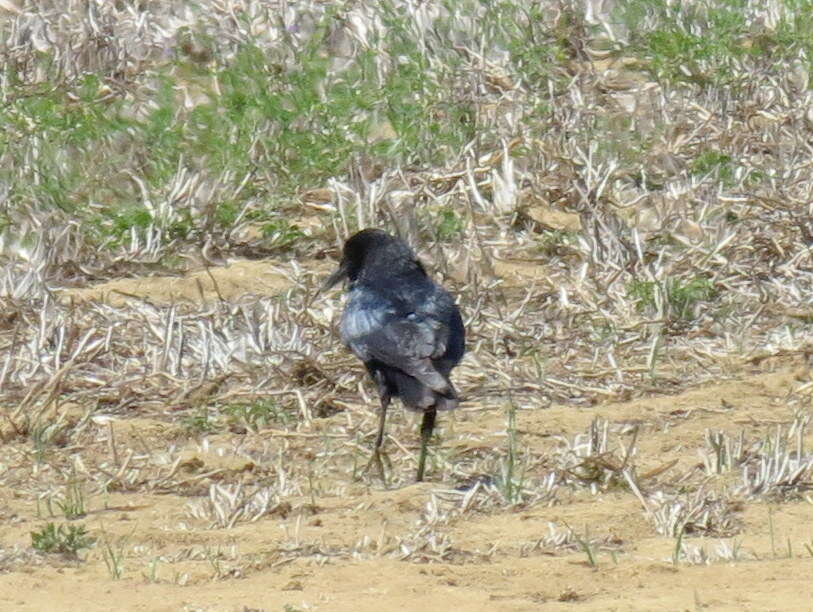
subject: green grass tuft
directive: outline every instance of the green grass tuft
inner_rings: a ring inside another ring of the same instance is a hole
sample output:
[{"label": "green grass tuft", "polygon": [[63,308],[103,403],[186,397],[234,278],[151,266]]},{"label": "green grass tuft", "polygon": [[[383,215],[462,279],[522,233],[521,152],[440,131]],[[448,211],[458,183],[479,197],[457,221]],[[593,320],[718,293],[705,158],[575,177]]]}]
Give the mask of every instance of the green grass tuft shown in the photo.
[{"label": "green grass tuft", "polygon": [[665,316],[674,321],[689,321],[695,318],[697,308],[703,303],[714,299],[717,295],[717,291],[710,280],[698,277],[684,281],[678,278],[672,278],[660,283],[650,281],[634,280],[627,286],[627,296],[634,301],[639,312],[654,311],[661,302]]},{"label": "green grass tuft", "polygon": [[84,526],[80,525],[59,525],[49,522],[39,530],[31,532],[32,547],[36,550],[45,553],[53,553],[64,554],[76,557],[79,551],[92,547],[96,540],[88,534]]}]

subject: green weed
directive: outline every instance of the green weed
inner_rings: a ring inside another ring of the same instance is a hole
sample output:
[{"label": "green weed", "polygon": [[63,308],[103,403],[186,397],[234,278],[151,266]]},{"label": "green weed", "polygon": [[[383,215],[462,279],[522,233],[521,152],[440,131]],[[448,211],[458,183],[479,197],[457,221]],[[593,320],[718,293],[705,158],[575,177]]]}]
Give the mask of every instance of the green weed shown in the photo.
[{"label": "green weed", "polygon": [[563,230],[553,230],[542,233],[537,242],[536,247],[540,254],[548,257],[559,256],[567,255],[567,247],[575,241],[577,234],[574,232]]},{"label": "green weed", "polygon": [[230,426],[241,425],[253,431],[257,431],[276,423],[286,427],[293,422],[294,418],[291,414],[273,400],[265,399],[249,404],[235,404],[224,407],[221,411],[226,417]]},{"label": "green weed", "polygon": [[45,422],[38,418],[32,422],[24,423],[22,428],[27,434],[33,445],[34,455],[38,462],[43,461],[47,450],[52,448],[66,446],[69,433],[67,427],[62,423],[50,421]]},{"label": "green weed", "polygon": [[271,246],[277,248],[285,248],[292,245],[302,238],[304,234],[296,225],[291,223],[284,219],[275,219],[262,224],[262,230],[263,236],[269,240]]},{"label": "green weed", "polygon": [[543,5],[536,4],[523,4],[511,2],[497,2],[490,6],[490,13],[483,21],[488,24],[493,24],[490,34],[494,43],[504,46],[510,55],[512,66],[523,81],[536,88],[546,90],[550,82],[557,83],[560,77],[553,68],[567,59],[569,42],[563,32],[554,32],[549,28]]},{"label": "green weed", "polygon": [[743,9],[743,0],[723,0],[714,4],[696,3],[689,7],[674,5],[663,0],[636,0],[619,5],[615,15],[630,28],[632,48],[648,59],[650,69],[656,78],[671,81],[695,82],[702,84],[723,84],[732,82],[733,77],[732,66],[734,61],[748,53],[744,40],[749,32]]},{"label": "green weed", "polygon": [[683,539],[685,532],[685,526],[681,524],[679,531],[676,535],[675,542],[675,546],[673,550],[672,558],[672,562],[675,567],[679,564],[680,558],[683,553]]},{"label": "green weed", "polygon": [[202,434],[211,432],[217,429],[216,419],[208,407],[201,406],[181,419],[181,423],[188,432],[194,434]]},{"label": "green weed", "polygon": [[80,525],[59,525],[49,522],[40,530],[31,532],[32,547],[36,550],[45,553],[58,553],[76,557],[79,551],[91,547],[95,541],[94,537],[89,536],[84,526]]},{"label": "green weed", "polygon": [[112,580],[117,580],[121,578],[123,573],[124,550],[128,541],[126,537],[120,537],[114,543],[108,534],[103,531],[102,545],[102,555],[109,573]]},{"label": "green weed", "polygon": [[696,316],[696,309],[702,303],[713,299],[717,296],[717,291],[710,280],[699,277],[686,281],[675,278],[661,282],[634,280],[627,287],[627,297],[635,301],[636,307],[639,312],[661,310],[660,314],[674,321],[690,321]]},{"label": "green weed", "polygon": [[731,157],[718,151],[710,150],[706,150],[696,157],[690,165],[691,172],[696,175],[705,175],[711,173],[716,173],[719,179],[726,185],[732,185],[734,170]]},{"label": "green weed", "polygon": [[589,531],[585,525],[585,536],[583,537],[579,536],[575,531],[573,534],[575,539],[586,555],[588,564],[591,568],[596,568],[597,566],[596,552],[589,538]]},{"label": "green weed", "polygon": [[66,491],[63,499],[54,502],[66,519],[71,520],[82,517],[86,515],[85,495],[81,480],[77,478],[74,472],[70,478],[66,486]]},{"label": "green weed", "polygon": [[451,208],[447,207],[440,210],[437,217],[436,226],[436,234],[438,239],[442,241],[450,241],[459,237],[463,231],[464,227],[464,220]]},{"label": "green weed", "polygon": [[516,422],[516,405],[511,401],[507,408],[507,419],[506,426],[508,438],[507,451],[500,465],[500,471],[496,480],[496,484],[508,504],[515,504],[521,502],[524,482],[524,471],[520,474],[518,440]]}]

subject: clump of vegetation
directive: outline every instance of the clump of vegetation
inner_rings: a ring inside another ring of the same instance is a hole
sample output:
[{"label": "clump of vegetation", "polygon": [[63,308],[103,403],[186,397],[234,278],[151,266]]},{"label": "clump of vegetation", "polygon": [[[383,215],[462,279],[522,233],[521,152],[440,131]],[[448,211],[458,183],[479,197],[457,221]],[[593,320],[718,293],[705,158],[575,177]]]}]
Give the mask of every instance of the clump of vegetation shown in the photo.
[{"label": "clump of vegetation", "polygon": [[203,434],[212,432],[217,429],[217,421],[216,416],[209,407],[202,405],[192,411],[181,420],[184,427],[189,433],[196,434]]},{"label": "clump of vegetation", "polygon": [[658,316],[677,321],[689,321],[697,317],[697,310],[700,305],[715,298],[718,293],[711,281],[705,278],[694,278],[687,281],[677,278],[672,278],[662,282],[635,280],[630,282],[627,288],[627,296],[634,301],[639,312],[654,311]]},{"label": "clump of vegetation", "polygon": [[305,235],[295,224],[291,223],[284,219],[273,219],[262,224],[262,232],[264,237],[268,239],[271,244],[274,248],[285,249],[290,247]]},{"label": "clump of vegetation", "polygon": [[439,240],[444,241],[450,241],[459,238],[464,228],[464,220],[460,217],[459,213],[449,206],[439,211],[436,223],[436,234]]},{"label": "clump of vegetation", "polygon": [[124,568],[123,564],[125,556],[125,548],[127,544],[128,538],[126,537],[113,538],[103,531],[103,536],[101,542],[102,555],[107,568],[109,576],[113,580],[118,580],[122,577]]},{"label": "clump of vegetation", "polygon": [[712,150],[706,150],[696,157],[691,164],[690,168],[692,172],[697,175],[705,175],[714,172],[716,172],[720,181],[727,185],[733,184],[733,172],[732,161],[730,156],[721,152]]},{"label": "clump of vegetation", "polygon": [[72,520],[86,516],[85,494],[81,480],[77,478],[74,471],[66,487],[64,497],[55,501],[56,506],[68,520]]},{"label": "clump of vegetation", "polygon": [[540,237],[537,243],[537,248],[540,253],[548,257],[565,255],[567,252],[567,247],[575,241],[576,237],[576,233],[571,231],[563,230],[551,230],[543,233]]},{"label": "clump of vegetation", "polygon": [[294,417],[290,412],[281,407],[278,403],[271,399],[262,399],[248,404],[234,404],[223,407],[220,411],[225,415],[230,428],[245,427],[253,431],[258,431],[272,424],[287,426],[293,421]]},{"label": "clump of vegetation", "polygon": [[90,536],[83,525],[72,525],[62,524],[58,526],[54,522],[49,522],[39,530],[31,532],[31,541],[33,549],[45,553],[58,553],[76,557],[79,551],[92,547],[96,539]]},{"label": "clump of vegetation", "polygon": [[632,46],[649,60],[653,74],[658,78],[672,81],[722,84],[733,81],[733,62],[749,52],[744,42],[749,31],[740,0],[732,0],[715,4],[700,2],[687,9],[678,8],[663,0],[652,2],[637,0],[617,7],[616,14],[629,28]]}]

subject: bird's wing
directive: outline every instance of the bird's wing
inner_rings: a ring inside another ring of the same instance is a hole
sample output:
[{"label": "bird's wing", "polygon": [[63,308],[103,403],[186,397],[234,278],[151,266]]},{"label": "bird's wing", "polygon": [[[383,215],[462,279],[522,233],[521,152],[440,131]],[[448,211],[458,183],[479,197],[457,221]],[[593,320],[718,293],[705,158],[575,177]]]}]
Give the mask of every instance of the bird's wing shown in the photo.
[{"label": "bird's wing", "polygon": [[411,313],[402,317],[394,307],[385,303],[361,299],[355,300],[351,299],[343,316],[341,330],[343,340],[358,357],[364,361],[374,359],[410,375],[438,393],[449,393],[451,388],[447,379],[435,369],[432,360],[445,352],[448,339],[448,328],[441,320],[422,314]]}]

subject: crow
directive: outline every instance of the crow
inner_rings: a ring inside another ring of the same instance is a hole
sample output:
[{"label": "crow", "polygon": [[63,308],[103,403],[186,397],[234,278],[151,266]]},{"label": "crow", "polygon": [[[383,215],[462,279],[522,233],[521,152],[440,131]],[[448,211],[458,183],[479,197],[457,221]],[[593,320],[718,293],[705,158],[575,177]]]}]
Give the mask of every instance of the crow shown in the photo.
[{"label": "crow", "polygon": [[433,431],[437,411],[455,409],[459,401],[457,393],[448,376],[463,356],[465,349],[465,330],[459,310],[450,294],[429,278],[423,266],[407,244],[381,230],[368,228],[358,232],[346,241],[339,267],[323,284],[321,292],[346,279],[349,283],[348,297],[341,319],[340,332],[343,342],[363,363],[377,387],[381,404],[380,420],[374,451],[367,468],[375,462],[384,481],[384,471],[380,456],[387,411],[391,398],[398,397],[407,409],[424,413],[421,428],[421,449],[418,463],[417,482],[423,480],[428,442]]}]

